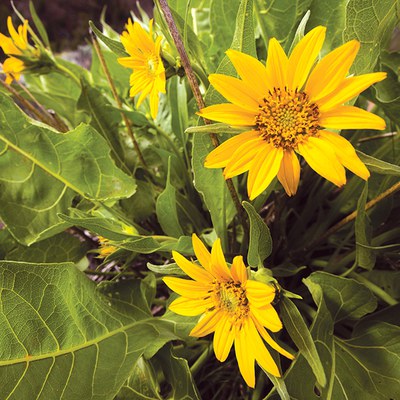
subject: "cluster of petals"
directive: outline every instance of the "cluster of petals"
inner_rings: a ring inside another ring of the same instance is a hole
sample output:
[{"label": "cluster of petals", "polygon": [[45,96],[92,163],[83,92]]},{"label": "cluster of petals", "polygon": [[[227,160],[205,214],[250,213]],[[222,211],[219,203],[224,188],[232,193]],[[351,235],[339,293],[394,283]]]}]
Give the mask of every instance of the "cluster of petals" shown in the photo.
[{"label": "cluster of petals", "polygon": [[316,63],[325,38],[326,28],[319,25],[303,37],[288,57],[277,40],[273,38],[269,41],[266,65],[250,55],[228,49],[227,54],[241,79],[220,74],[209,75],[210,82],[230,103],[213,105],[202,109],[199,114],[205,118],[235,126],[249,127],[246,131],[229,139],[209,154],[204,165],[210,168],[224,168],[224,175],[227,179],[249,171],[247,185],[249,197],[253,199],[265,190],[276,175],[288,195],[294,195],[298,188],[300,173],[298,154],[319,174],[339,187],[346,183],[345,167],[363,179],[369,179],[369,172],[349,142],[336,131],[343,129],[372,129],[381,130],[385,128],[385,121],[376,115],[354,106],[344,104],[375,83],[385,79],[386,72],[370,73],[358,76],[348,76],[350,68],[358,52],[360,45],[358,41],[352,40],[333,50]]},{"label": "cluster of petals", "polygon": [[22,25],[19,25],[16,31],[10,15],[7,20],[7,24],[10,37],[0,33],[0,46],[5,54],[9,56],[4,62],[2,67],[3,71],[6,75],[5,83],[10,84],[14,79],[19,80],[21,73],[26,68],[24,62],[20,59],[13,56],[21,56],[30,47],[27,34],[28,28],[28,21],[24,20]]},{"label": "cluster of petals", "polygon": [[151,115],[153,119],[157,116],[159,100],[159,93],[165,93],[166,80],[164,65],[161,56],[161,36],[157,36],[153,41],[153,20],[150,20],[148,33],[136,20],[134,23],[129,19],[125,29],[120,38],[122,43],[129,56],[118,58],[118,62],[122,65],[133,70],[130,79],[130,96],[133,97],[140,93],[136,106],[139,107],[145,98],[149,96]]},{"label": "cluster of petals", "polygon": [[271,303],[275,296],[275,287],[249,278],[242,256],[235,257],[230,268],[226,262],[219,238],[213,243],[211,254],[195,233],[192,238],[194,251],[200,265],[188,260],[177,252],[173,252],[173,257],[178,265],[192,280],[175,277],[165,277],[164,281],[168,287],[181,296],[172,302],[169,307],[175,313],[186,316],[194,316],[201,315],[199,321],[190,333],[191,336],[202,337],[214,332],[213,344],[216,357],[221,362],[226,360],[233,345],[241,374],[248,385],[253,388],[255,384],[255,361],[266,371],[275,376],[280,376],[280,371],[267,348],[264,341],[272,348],[288,358],[293,359],[292,355],[280,346],[271,336],[265,328],[275,333],[282,329],[282,323],[276,311]]}]

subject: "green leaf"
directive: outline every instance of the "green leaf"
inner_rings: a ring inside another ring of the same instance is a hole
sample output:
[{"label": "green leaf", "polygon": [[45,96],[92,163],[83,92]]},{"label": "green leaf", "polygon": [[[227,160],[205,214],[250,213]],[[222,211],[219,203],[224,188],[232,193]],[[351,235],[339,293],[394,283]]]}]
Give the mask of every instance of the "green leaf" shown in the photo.
[{"label": "green leaf", "polygon": [[186,145],[187,139],[186,129],[188,125],[188,105],[186,88],[185,83],[180,77],[174,76],[168,80],[168,88],[167,92],[170,106],[171,114],[171,127],[174,134],[178,139],[183,147],[187,146]]},{"label": "green leaf", "polygon": [[400,176],[400,166],[383,161],[363,153],[357,150],[357,154],[370,171],[374,172],[379,174],[388,175]]},{"label": "green leaf", "polygon": [[161,349],[157,355],[157,359],[161,360],[161,364],[164,373],[168,381],[172,387],[172,394],[170,398],[176,400],[200,400],[200,398],[186,359],[176,356],[173,351],[172,346],[168,345]]},{"label": "green leaf", "polygon": [[262,268],[264,260],[272,253],[272,238],[268,227],[261,217],[250,203],[244,201],[242,204],[249,217],[250,225],[250,236],[247,259],[249,266]]},{"label": "green leaf", "polygon": [[191,237],[186,236],[182,236],[177,240],[171,237],[149,236],[137,236],[133,238],[117,244],[118,246],[127,250],[143,254],[150,254],[156,252],[171,252],[172,250],[177,251],[181,253],[188,254],[194,254],[192,246],[192,241]]},{"label": "green leaf", "polygon": [[161,227],[166,234],[173,237],[179,238],[180,236],[184,236],[184,233],[180,224],[177,211],[176,192],[170,181],[171,165],[171,158],[169,158],[168,165],[168,173],[167,177],[166,186],[164,190],[157,199],[156,206],[156,211],[159,224],[160,223]]},{"label": "green leaf", "polygon": [[363,285],[352,279],[344,278],[323,272],[317,272],[310,275],[304,282],[312,293],[315,302],[318,304],[322,295],[331,314],[334,324],[344,319],[358,319],[369,313],[373,312],[377,306],[377,300],[370,290]]},{"label": "green leaf", "polygon": [[131,375],[127,381],[124,384],[115,398],[115,400],[155,400],[162,399],[159,394],[160,389],[155,374],[155,372],[150,362],[141,357],[137,362]]},{"label": "green leaf", "polygon": [[294,37],[295,29],[310,6],[312,0],[295,1],[289,0],[285,0],[275,1],[270,3],[263,0],[255,0],[256,11],[256,15],[264,42],[267,43],[270,38],[275,37],[287,51],[290,47]]},{"label": "green leaf", "polygon": [[388,295],[393,297],[396,299],[400,299],[400,271],[390,270],[373,270],[369,271],[361,272],[360,275],[366,278],[384,290]]},{"label": "green leaf", "polygon": [[100,91],[82,81],[82,92],[77,104],[78,108],[85,111],[91,117],[90,124],[104,137],[112,151],[112,155],[116,161],[118,166],[129,173],[128,169],[124,163],[124,153],[119,138],[119,125],[122,119],[120,112],[113,108],[107,98],[103,96]]},{"label": "green leaf", "polygon": [[135,305],[105,295],[98,291],[94,283],[89,280],[71,264],[31,264],[12,262],[2,262],[0,270],[0,287],[2,291],[2,306],[0,312],[0,321],[2,328],[0,336],[0,382],[2,398],[13,400],[41,397],[50,400],[66,399],[71,400],[106,400],[114,398],[123,384],[133,371],[134,365],[143,353],[158,343],[158,346],[175,337],[173,324],[150,316]]},{"label": "green leaf", "polygon": [[370,220],[366,212],[365,207],[368,194],[368,182],[366,182],[364,188],[358,201],[357,210],[357,214],[355,222],[356,255],[356,259],[357,265],[368,270],[370,270],[374,268],[376,260],[376,255],[374,251],[370,248],[371,244],[372,232],[372,228]]},{"label": "green leaf", "polygon": [[178,267],[176,263],[172,263],[163,265],[156,265],[151,263],[147,263],[147,266],[149,270],[158,274],[163,275],[172,275],[183,276],[187,276],[182,270],[180,267]]},{"label": "green leaf", "polygon": [[45,28],[42,22],[38,16],[32,0],[30,0],[29,3],[29,8],[32,19],[33,22],[45,46],[50,49],[50,42]]},{"label": "green leaf", "polygon": [[0,95],[0,142],[4,149],[0,156],[0,199],[1,203],[0,216],[16,239],[25,244],[31,244],[38,240],[43,239],[63,230],[65,223],[58,218],[57,213],[65,213],[72,203],[72,199],[77,195],[93,201],[116,199],[132,196],[135,189],[135,183],[132,177],[127,176],[115,166],[109,155],[109,149],[104,139],[92,128],[82,124],[74,130],[64,134],[56,132],[29,118],[7,97]]},{"label": "green leaf", "polygon": [[[201,134],[193,134],[193,153],[192,155],[195,187],[202,196],[207,207],[210,212],[213,226],[217,233],[224,243],[226,235],[227,227],[232,220],[235,214],[235,208],[227,188],[222,174],[219,169],[208,169],[204,167],[204,161],[206,156],[212,151],[213,147],[211,140],[208,136]],[[243,0],[240,5],[236,20],[236,27],[234,37],[230,48],[244,52],[252,55],[256,54],[254,35],[253,18],[253,2],[250,0]],[[235,73],[234,68],[226,55],[217,69],[216,73],[231,75]],[[206,104],[209,105],[221,102],[221,97],[214,89],[210,88],[206,96]]]},{"label": "green leaf", "polygon": [[398,1],[394,0],[382,0],[377,3],[373,0],[367,0],[363,1],[355,0],[349,0],[346,7],[346,24],[343,33],[344,42],[353,39],[357,39],[361,45],[358,55],[351,69],[352,72],[358,75],[363,73],[372,72],[374,69],[381,51],[386,48],[387,43],[391,36],[394,28],[397,22]]},{"label": "green leaf", "polygon": [[99,39],[113,52],[118,56],[120,57],[124,57],[128,56],[121,42],[115,40],[108,37],[101,32],[95,25],[92,21],[89,21],[89,25],[92,30]]},{"label": "green leaf", "polygon": [[291,338],[298,348],[301,353],[305,358],[312,369],[318,383],[323,387],[325,386],[327,382],[323,367],[313,339],[308,328],[295,304],[288,298],[284,296],[280,304],[281,318],[282,316],[283,323]]},{"label": "green leaf", "polygon": [[16,242],[12,250],[7,253],[4,258],[7,260],[43,263],[77,262],[79,262],[89,249],[87,244],[76,237],[64,232],[59,234],[28,247],[23,246]]}]

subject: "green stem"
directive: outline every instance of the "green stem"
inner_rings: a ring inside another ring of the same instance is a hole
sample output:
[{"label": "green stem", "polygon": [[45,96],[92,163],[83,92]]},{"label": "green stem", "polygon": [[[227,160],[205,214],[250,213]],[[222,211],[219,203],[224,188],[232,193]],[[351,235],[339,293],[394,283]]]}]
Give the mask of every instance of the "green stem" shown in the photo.
[{"label": "green stem", "polygon": [[348,275],[352,278],[353,278],[368,288],[378,297],[382,300],[389,305],[394,305],[398,304],[398,301],[391,296],[378,286],[373,283],[363,276],[354,272],[352,272]]},{"label": "green stem", "polygon": [[207,347],[198,358],[190,368],[190,370],[193,376],[195,376],[206,362],[212,354],[212,343],[210,343]]}]

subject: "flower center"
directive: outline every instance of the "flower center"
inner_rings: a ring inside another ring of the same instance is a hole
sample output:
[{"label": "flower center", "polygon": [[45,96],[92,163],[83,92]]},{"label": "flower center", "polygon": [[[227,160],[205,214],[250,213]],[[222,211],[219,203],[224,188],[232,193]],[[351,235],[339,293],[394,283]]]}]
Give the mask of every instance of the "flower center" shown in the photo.
[{"label": "flower center", "polygon": [[147,60],[148,73],[152,75],[154,75],[155,74],[158,60],[157,59],[155,56],[149,56]]},{"label": "flower center", "polygon": [[246,290],[241,285],[241,283],[231,280],[225,282],[215,281],[212,296],[214,300],[215,307],[229,314],[232,319],[232,323],[240,323],[247,315],[250,309],[248,304],[248,300],[246,296]]},{"label": "flower center", "polygon": [[318,106],[314,103],[310,102],[308,95],[304,92],[300,92],[286,89],[274,88],[263,100],[259,107],[260,112],[255,119],[255,123],[257,128],[264,140],[276,147],[281,147],[285,149],[293,149],[306,138],[317,135],[319,128],[319,111]]}]

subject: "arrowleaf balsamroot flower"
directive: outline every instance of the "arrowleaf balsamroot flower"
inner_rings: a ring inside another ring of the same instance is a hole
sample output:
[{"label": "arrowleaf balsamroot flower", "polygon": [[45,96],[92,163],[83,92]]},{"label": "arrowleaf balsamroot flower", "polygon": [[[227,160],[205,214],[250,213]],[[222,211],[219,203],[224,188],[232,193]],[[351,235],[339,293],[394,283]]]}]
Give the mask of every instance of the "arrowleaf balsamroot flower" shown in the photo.
[{"label": "arrowleaf balsamroot flower", "polygon": [[10,84],[14,79],[19,80],[21,73],[26,67],[23,61],[13,55],[20,56],[27,52],[31,47],[28,42],[27,32],[28,28],[28,21],[24,20],[23,24],[18,26],[18,30],[15,29],[12,20],[10,15],[7,20],[7,24],[10,37],[5,36],[4,34],[0,33],[0,46],[5,54],[9,56],[3,63],[3,71],[6,75],[5,83]]},{"label": "arrowleaf balsamroot flower", "polygon": [[255,387],[255,375],[254,364],[255,360],[266,371],[276,376],[281,376],[277,366],[266,347],[263,340],[267,342],[269,346],[288,358],[293,360],[293,356],[281,347],[274,341],[265,328],[273,332],[277,332],[282,329],[282,323],[277,313],[271,303],[275,296],[275,288],[269,285],[248,278],[242,256],[236,256],[230,269],[226,263],[219,238],[216,240],[210,253],[198,237],[194,234],[192,238],[193,245],[196,256],[202,266],[197,265],[187,259],[177,252],[173,252],[173,256],[178,265],[192,280],[183,279],[175,277],[165,277],[164,281],[170,288],[181,296],[172,302],[168,308],[179,315],[192,316],[202,315],[199,321],[190,333],[191,336],[202,337],[215,332],[213,340],[214,350],[217,359],[222,362],[226,360],[233,344],[240,371],[248,386]]},{"label": "arrowleaf balsamroot flower", "polygon": [[166,79],[165,74],[165,70],[160,53],[162,37],[158,36],[154,42],[152,32],[153,20],[150,20],[149,27],[149,32],[146,32],[140,24],[129,19],[126,25],[126,31],[123,32],[120,38],[123,45],[130,56],[117,59],[120,64],[133,70],[130,79],[130,96],[133,97],[140,93],[137,103],[138,108],[146,97],[150,95],[150,107],[152,119],[157,116],[159,99],[159,93],[165,93]]},{"label": "arrowleaf balsamroot flower", "polygon": [[379,72],[347,77],[350,68],[358,52],[360,45],[358,41],[352,40],[330,52],[315,65],[316,59],[323,45],[326,28],[319,26],[310,31],[295,47],[288,58],[278,41],[273,37],[269,42],[266,66],[255,58],[234,50],[228,50],[227,54],[241,79],[214,73],[209,78],[211,83],[230,103],[214,105],[202,109],[199,114],[205,118],[237,126],[249,127],[248,131],[230,138],[210,153],[206,159],[205,166],[211,168],[224,168],[225,180],[248,171],[248,196],[253,199],[263,192],[276,175],[288,195],[294,195],[299,187],[300,165],[296,153],[300,154],[317,173],[338,186],[346,184],[345,167],[363,179],[369,179],[369,171],[357,156],[353,147],[345,138],[329,130],[352,129],[385,129],[385,123],[383,119],[362,109],[343,104],[359,94],[371,85],[384,79],[387,73]]}]

